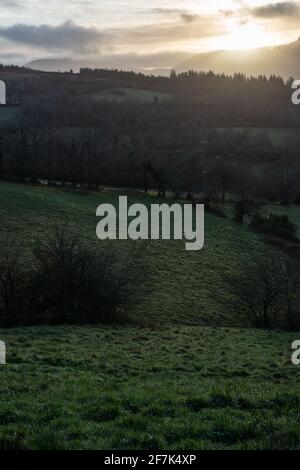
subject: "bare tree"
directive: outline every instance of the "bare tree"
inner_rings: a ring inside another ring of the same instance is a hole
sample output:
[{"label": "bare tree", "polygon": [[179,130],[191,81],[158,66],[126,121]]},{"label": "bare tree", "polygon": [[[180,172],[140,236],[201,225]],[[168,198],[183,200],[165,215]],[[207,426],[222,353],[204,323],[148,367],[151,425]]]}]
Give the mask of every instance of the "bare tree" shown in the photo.
[{"label": "bare tree", "polygon": [[16,180],[22,183],[28,175],[28,171],[36,173],[38,172],[38,161],[41,150],[42,149],[45,137],[45,130],[34,124],[36,123],[32,120],[31,116],[20,116],[16,122],[9,130],[9,144],[13,161],[14,173]]},{"label": "bare tree", "polygon": [[280,258],[271,255],[266,257],[262,260],[255,264],[245,267],[238,279],[227,279],[231,295],[232,294],[235,307],[246,311],[248,317],[252,324],[259,328],[269,328],[277,316],[280,310],[280,304],[282,284],[285,277],[285,266],[283,262]]}]

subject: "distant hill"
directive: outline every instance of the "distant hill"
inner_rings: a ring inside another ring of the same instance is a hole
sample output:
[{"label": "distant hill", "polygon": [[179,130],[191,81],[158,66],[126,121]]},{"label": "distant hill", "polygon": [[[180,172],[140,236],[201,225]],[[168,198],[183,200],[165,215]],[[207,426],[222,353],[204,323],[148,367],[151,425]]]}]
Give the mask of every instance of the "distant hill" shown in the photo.
[{"label": "distant hill", "polygon": [[172,67],[161,67],[157,68],[153,67],[145,68],[124,63],[124,61],[119,61],[117,57],[115,62],[107,59],[91,60],[87,60],[67,58],[50,58],[48,59],[41,59],[32,61],[26,64],[30,69],[51,72],[67,72],[71,70],[78,72],[82,68],[86,67],[95,69],[97,68],[106,69],[118,69],[126,71],[133,71],[139,73],[139,72],[148,75],[152,74],[154,75],[169,76]]},{"label": "distant hill", "polygon": [[49,72],[66,72],[72,69],[75,71],[80,68],[76,61],[72,59],[66,58],[52,58],[50,59],[42,59],[34,60],[26,64],[26,68],[27,67],[34,70],[39,70]]},{"label": "distant hill", "polygon": [[112,69],[118,68],[118,65],[112,62],[106,60],[92,61],[79,60],[70,58],[49,58],[45,59],[40,59],[29,62],[26,66],[34,70],[39,70],[49,72],[67,72],[72,69],[74,72],[78,72],[82,67],[97,68],[107,68]]},{"label": "distant hill", "polygon": [[300,37],[296,42],[281,46],[260,48],[255,50],[229,51],[222,50],[198,54],[179,63],[174,69],[178,72],[182,72],[190,70],[200,71],[213,71],[217,73],[225,73],[231,75],[235,73],[243,73],[249,75],[257,76],[261,74],[268,76],[272,74],[279,75],[286,79],[291,77],[300,78]]},{"label": "distant hill", "polygon": [[279,75],[286,79],[291,77],[300,78],[300,39],[290,44],[273,47],[266,47],[253,50],[236,50],[232,51],[224,50],[195,54],[176,52],[166,52],[158,54],[139,55],[129,54],[109,56],[92,59],[50,58],[31,61],[25,65],[31,69],[52,72],[60,71],[64,72],[72,70],[77,73],[82,67],[115,69],[138,72],[148,75],[152,74],[158,76],[169,76],[171,69],[181,72],[191,70],[200,71],[211,71],[228,74],[241,73],[254,76],[263,75]]}]

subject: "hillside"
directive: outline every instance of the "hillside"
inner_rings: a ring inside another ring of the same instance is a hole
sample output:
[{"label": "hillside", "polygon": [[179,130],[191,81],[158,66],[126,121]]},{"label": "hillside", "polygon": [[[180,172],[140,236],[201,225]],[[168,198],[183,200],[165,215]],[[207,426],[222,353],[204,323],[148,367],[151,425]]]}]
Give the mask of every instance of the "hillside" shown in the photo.
[{"label": "hillside", "polygon": [[[245,325],[246,320],[233,311],[226,310],[219,304],[215,294],[216,290],[223,296],[227,295],[223,287],[224,276],[228,274],[237,276],[244,263],[252,259],[254,254],[258,257],[264,255],[267,247],[260,238],[243,227],[230,221],[208,214],[206,214],[206,239],[204,251],[186,252],[182,241],[148,242],[147,263],[151,274],[149,284],[150,292],[132,314],[134,317],[151,322],[198,324],[212,325],[216,323],[229,326]],[[12,236],[16,237],[26,256],[26,249],[36,235],[47,236],[47,231],[56,224],[70,224],[79,236],[84,238],[90,243],[94,243],[97,220],[95,215],[97,206],[104,202],[118,204],[118,196],[123,195],[124,191],[118,193],[112,191],[88,194],[67,190],[19,185],[1,182],[0,187],[0,196],[1,200],[0,213],[1,218],[6,221],[6,226],[1,226],[0,234],[7,230]],[[150,196],[128,192],[129,203],[139,201],[149,205],[154,199]],[[128,248],[127,242],[118,242],[113,248],[121,250]]]},{"label": "hillside", "polygon": [[[148,292],[137,309],[130,313],[135,325],[119,326],[48,326],[7,329],[0,329],[0,339],[7,344],[7,365],[0,368],[0,449],[20,450],[25,449],[53,450],[62,449],[145,449],[149,451],[173,449],[300,449],[300,430],[297,415],[299,411],[299,369],[291,364],[291,343],[296,339],[295,334],[246,328],[247,322],[239,312],[230,311],[219,305],[216,292],[225,297],[224,276],[229,273],[237,275],[245,260],[266,256],[267,248],[261,239],[235,223],[206,214],[206,246],[202,252],[186,253],[182,242],[153,242],[149,245],[146,260],[151,273]],[[110,190],[94,193],[50,187],[40,187],[0,182],[0,215],[5,224],[0,226],[0,248],[17,246],[25,262],[30,263],[28,247],[36,237],[47,237],[52,227],[65,223],[89,244],[95,243],[96,207],[105,201],[116,203],[120,191]],[[153,196],[127,191],[130,202],[153,203]],[[287,212],[294,222],[299,222],[299,208],[276,209]],[[119,242],[113,250],[128,250],[128,242]]]},{"label": "hillside", "polygon": [[[220,304],[218,299],[228,297],[223,281],[227,275],[238,277],[241,269],[246,263],[265,256],[268,250],[273,250],[264,242],[262,237],[248,230],[246,225],[242,226],[231,221],[230,208],[228,205],[228,220],[206,213],[205,246],[201,252],[186,252],[182,241],[158,241],[144,242],[147,246],[146,264],[150,274],[148,283],[149,291],[143,298],[141,303],[131,314],[133,318],[152,323],[178,323],[202,325],[247,326],[248,322],[241,314]],[[113,203],[117,208],[119,195],[128,195],[128,203],[141,202],[147,205],[158,201],[157,196],[146,196],[142,193],[111,190],[94,193],[48,187],[40,187],[0,182],[0,217],[7,222],[0,227],[0,245],[15,240],[26,258],[32,240],[37,236],[46,237],[49,230],[55,226],[65,224],[88,243],[97,243],[102,246],[103,242],[97,241],[95,234],[97,219],[95,215],[97,207],[102,203]],[[285,208],[274,205],[264,209],[268,212],[287,213],[293,222],[300,226],[300,212],[297,206]],[[117,251],[128,250],[129,242],[118,242],[108,246]],[[9,237],[5,236],[8,231]]]},{"label": "hillside", "polygon": [[72,70],[75,72],[79,72],[81,68],[89,67],[95,69],[117,69],[127,71],[133,71],[137,73],[142,73],[146,75],[169,76],[171,69],[170,67],[158,67],[152,66],[144,68],[136,64],[129,62],[127,57],[118,57],[116,58],[112,57],[110,58],[105,58],[96,60],[92,60],[67,58],[53,58],[33,60],[26,64],[26,66],[33,70],[49,72],[68,72]]},{"label": "hillside", "polygon": [[179,52],[166,52],[162,54],[138,55],[113,55],[92,60],[88,60],[69,58],[50,58],[31,61],[26,66],[32,69],[50,72],[66,72],[71,69],[77,72],[83,67],[94,68],[121,69],[119,70],[139,72],[147,75],[152,74],[158,76],[168,76],[173,68],[178,72],[184,72],[189,70],[200,71],[213,71],[217,73],[225,73],[231,75],[235,73],[242,73],[253,76],[264,75],[269,76],[273,74],[282,76],[285,80],[291,77],[298,78],[300,74],[300,39],[292,43],[285,45],[270,47],[265,47],[252,50],[220,50],[196,54]]},{"label": "hillside", "polygon": [[254,76],[263,75],[269,76],[273,74],[281,76],[285,79],[292,77],[297,78],[300,76],[300,40],[290,44],[281,46],[260,48],[255,50],[238,50],[228,51],[222,50],[199,54],[180,63],[175,66],[176,72],[181,72],[190,70],[201,71],[213,71],[216,73],[223,73],[228,74],[241,73]]}]

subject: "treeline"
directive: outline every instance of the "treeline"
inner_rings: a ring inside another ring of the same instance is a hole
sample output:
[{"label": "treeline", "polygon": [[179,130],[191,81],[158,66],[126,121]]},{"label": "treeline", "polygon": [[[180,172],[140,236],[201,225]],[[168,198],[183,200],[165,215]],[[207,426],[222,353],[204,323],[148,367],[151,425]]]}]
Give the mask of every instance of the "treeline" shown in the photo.
[{"label": "treeline", "polygon": [[136,86],[148,86],[155,89],[163,91],[182,92],[186,94],[196,93],[197,94],[223,92],[225,91],[234,93],[255,91],[262,93],[272,94],[276,93],[278,99],[278,93],[282,95],[286,90],[290,91],[291,88],[292,78],[285,82],[280,76],[272,75],[269,77],[264,76],[252,77],[247,77],[246,75],[237,73],[231,76],[224,74],[217,74],[213,72],[199,72],[191,70],[186,72],[177,73],[173,69],[168,77],[148,75],[131,71],[124,71],[116,69],[99,69],[81,68],[80,73],[81,77],[97,78],[113,80],[122,80],[130,82]]},{"label": "treeline", "polygon": [[[247,77],[241,74],[231,76],[209,72],[196,72],[192,71],[181,73],[172,72],[169,77],[146,76],[140,73],[112,70],[82,68],[79,74],[39,72],[24,68],[1,66],[4,72],[14,72],[8,82],[8,95],[21,97],[23,102],[41,109],[45,115],[52,115],[52,125],[59,127],[71,125],[82,126],[90,126],[96,115],[101,112],[101,106],[107,107],[103,102],[99,103],[95,97],[105,90],[125,87],[169,93],[170,103],[154,103],[159,110],[151,111],[151,105],[140,104],[135,111],[147,119],[150,126],[157,113],[163,112],[167,120],[173,119],[173,115],[186,120],[190,125],[194,120],[202,125],[215,126],[242,126],[299,128],[300,108],[291,104],[292,91],[291,87],[292,79],[285,82],[281,77],[273,76]],[[113,104],[119,113],[133,113],[132,104]],[[34,79],[24,79],[27,72],[34,74]]]},{"label": "treeline", "polygon": [[223,126],[246,125],[276,127],[299,127],[300,109],[291,104],[292,84],[293,78],[286,81],[276,75],[253,77],[249,77],[238,73],[231,76],[209,72],[197,72],[193,71],[178,73],[172,71],[169,78],[165,77],[147,76],[140,73],[126,72],[116,70],[88,69],[81,69],[80,74],[82,78],[109,80],[120,83],[124,82],[128,86],[173,94],[173,101],[179,102],[181,106],[192,103],[196,106],[189,110],[191,120],[198,113],[207,114],[209,125],[218,126],[223,119]]},{"label": "treeline", "polygon": [[22,73],[29,73],[33,71],[29,68],[25,66],[19,66],[10,64],[8,65],[4,64],[0,64],[0,72],[11,72],[24,74]]},{"label": "treeline", "polygon": [[[189,195],[200,194],[207,200],[215,200],[224,199],[224,193],[229,192],[262,199],[277,201],[286,204],[300,200],[299,174],[300,168],[300,158],[298,152],[300,137],[298,133],[290,133],[282,144],[275,146],[266,134],[229,130],[201,130],[197,122],[189,124],[184,120],[179,119],[180,114],[170,116],[170,121],[166,122],[167,108],[156,114],[156,106],[144,108],[150,112],[140,116],[137,112],[137,107],[130,108],[124,107],[119,114],[114,106],[106,105],[98,113],[96,126],[84,127],[53,128],[43,121],[44,114],[37,113],[20,117],[15,124],[1,129],[0,136],[0,176],[10,178],[19,182],[41,178],[67,182],[74,185],[83,184],[95,188],[104,185],[116,185],[126,187],[136,187],[148,190],[155,187],[162,196],[169,190],[176,194],[185,193]],[[149,120],[150,113],[155,119]]]},{"label": "treeline", "polygon": [[248,77],[243,74],[237,73],[231,76],[224,74],[216,74],[213,72],[197,72],[193,71],[183,72],[178,74],[172,70],[170,77],[171,87],[175,90],[184,91],[185,88],[188,93],[210,93],[218,94],[223,92],[234,94],[249,94],[254,92],[263,95],[271,96],[276,100],[280,99],[282,96],[286,96],[286,92],[290,93],[291,85],[293,80],[291,79],[285,82],[280,76],[271,75],[270,77],[263,76],[253,77]]}]

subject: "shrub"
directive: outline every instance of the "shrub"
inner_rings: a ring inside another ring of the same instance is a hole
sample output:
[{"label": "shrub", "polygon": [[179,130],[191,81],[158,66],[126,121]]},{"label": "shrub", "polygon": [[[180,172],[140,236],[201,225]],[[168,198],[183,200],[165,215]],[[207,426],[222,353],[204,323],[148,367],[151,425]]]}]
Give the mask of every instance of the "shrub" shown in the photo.
[{"label": "shrub", "polygon": [[21,264],[15,260],[9,262],[4,260],[0,277],[0,301],[5,322],[11,324],[22,323],[40,323],[92,322],[96,321],[111,323],[126,319],[128,309],[133,299],[135,281],[139,278],[139,287],[143,286],[142,275],[144,271],[139,263],[139,257],[137,253],[131,253],[125,261],[118,259],[110,252],[105,253],[88,247],[74,237],[67,234],[66,230],[57,230],[49,239],[48,243],[37,241],[33,248],[33,261],[26,273]]},{"label": "shrub", "polygon": [[[76,238],[68,236],[65,231],[56,233],[48,243],[35,246],[36,272],[36,283],[35,287],[39,295],[38,300],[42,309],[57,317],[61,321],[74,320],[83,321],[93,316],[97,316],[103,319],[115,311],[119,301],[117,293],[117,280],[112,271],[113,260],[104,255],[100,256],[78,242]],[[116,290],[116,296],[112,295]]]},{"label": "shrub", "polygon": [[30,289],[31,279],[30,271],[29,273],[22,264],[17,254],[2,253],[0,260],[0,315],[1,321],[9,325],[17,323],[19,318],[25,315],[28,308],[31,303],[32,297],[32,290]]},{"label": "shrub", "polygon": [[218,217],[224,218],[226,219],[227,217],[224,210],[222,208],[215,206],[210,205],[212,204],[207,204],[205,208],[206,208],[206,211]]},{"label": "shrub", "polygon": [[291,256],[298,256],[299,252],[297,248],[300,248],[300,241],[296,235],[297,227],[296,225],[292,223],[286,215],[275,215],[271,213],[269,216],[262,216],[258,214],[254,215],[249,225],[253,231],[266,235],[266,242],[281,249]]},{"label": "shrub", "polygon": [[236,307],[245,311],[251,323],[258,328],[267,328],[271,327],[280,309],[279,303],[280,291],[285,274],[283,261],[276,257],[267,257],[258,263],[245,266],[239,276],[238,280],[231,278],[227,279],[229,290],[233,297],[233,301]]},{"label": "shrub", "polygon": [[299,241],[295,234],[297,230],[297,226],[290,221],[286,215],[276,215],[271,213],[269,216],[265,217],[257,214],[253,216],[250,226],[254,231],[267,234],[274,235],[285,238],[292,242]]},{"label": "shrub", "polygon": [[231,300],[235,307],[240,310],[245,311],[251,323],[258,328],[284,327],[290,330],[298,330],[300,323],[300,263],[298,259],[292,260],[284,256],[278,256],[268,255],[257,263],[245,266],[242,271],[237,282],[235,278],[226,278],[229,290],[232,295]]}]

